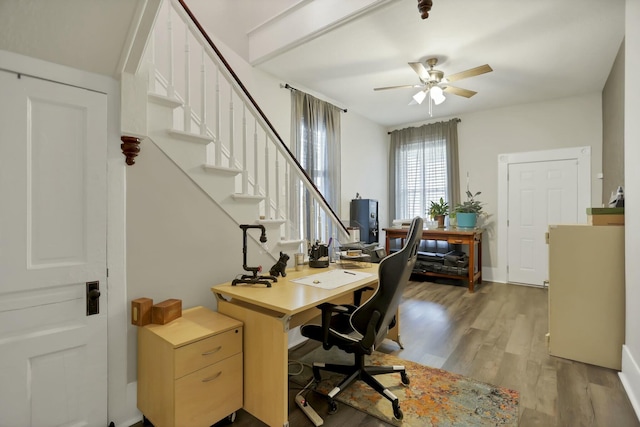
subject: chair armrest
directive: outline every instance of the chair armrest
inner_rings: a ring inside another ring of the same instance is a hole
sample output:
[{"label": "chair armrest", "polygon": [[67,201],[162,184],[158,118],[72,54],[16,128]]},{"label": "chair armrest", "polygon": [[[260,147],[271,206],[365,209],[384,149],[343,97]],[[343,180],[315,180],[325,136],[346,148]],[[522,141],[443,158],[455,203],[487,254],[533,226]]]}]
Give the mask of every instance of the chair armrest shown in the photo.
[{"label": "chair armrest", "polygon": [[322,336],[323,348],[327,350],[331,348],[331,346],[329,343],[329,331],[331,322],[331,318],[334,313],[343,314],[349,314],[350,310],[346,307],[341,305],[337,305],[330,303],[324,303],[317,306],[322,312]]},{"label": "chair armrest", "polygon": [[374,288],[372,287],[366,286],[368,287],[361,288],[354,291],[354,304],[356,307],[360,306],[363,292],[369,290],[374,290]]}]

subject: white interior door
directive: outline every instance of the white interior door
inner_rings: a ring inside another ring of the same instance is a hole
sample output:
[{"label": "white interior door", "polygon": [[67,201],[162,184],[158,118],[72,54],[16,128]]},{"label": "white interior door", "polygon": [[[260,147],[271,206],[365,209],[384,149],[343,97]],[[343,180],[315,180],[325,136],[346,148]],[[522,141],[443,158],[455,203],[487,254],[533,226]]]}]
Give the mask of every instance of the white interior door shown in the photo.
[{"label": "white interior door", "polygon": [[[106,177],[107,104],[106,95],[74,87],[0,71],[0,231],[0,426],[105,426],[107,421]],[[86,282],[96,281],[100,284],[99,314],[87,316]]]},{"label": "white interior door", "polygon": [[578,187],[578,163],[576,159],[509,164],[508,179],[508,282],[542,286],[548,275],[548,248],[545,241],[545,235],[549,224],[577,223]]}]

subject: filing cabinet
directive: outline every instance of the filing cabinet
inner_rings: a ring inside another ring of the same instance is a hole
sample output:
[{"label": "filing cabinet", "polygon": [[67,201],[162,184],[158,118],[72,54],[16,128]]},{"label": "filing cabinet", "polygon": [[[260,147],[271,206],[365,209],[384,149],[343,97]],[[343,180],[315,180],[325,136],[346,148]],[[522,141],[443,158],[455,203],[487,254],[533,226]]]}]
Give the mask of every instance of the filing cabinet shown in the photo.
[{"label": "filing cabinet", "polygon": [[235,411],[243,406],[243,383],[242,322],[202,307],[195,307],[183,311],[181,317],[164,325],[151,324],[138,328],[138,369],[137,400],[138,408],[155,427],[196,426],[210,426],[227,417],[231,419],[235,417]]}]

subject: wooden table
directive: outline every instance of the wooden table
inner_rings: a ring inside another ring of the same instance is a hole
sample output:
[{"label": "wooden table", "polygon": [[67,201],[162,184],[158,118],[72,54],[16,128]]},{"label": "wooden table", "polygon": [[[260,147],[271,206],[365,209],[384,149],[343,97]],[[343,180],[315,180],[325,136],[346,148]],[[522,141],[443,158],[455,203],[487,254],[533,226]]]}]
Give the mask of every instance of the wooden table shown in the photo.
[{"label": "wooden table", "polygon": [[[468,275],[464,276],[460,276],[451,274],[427,271],[421,274],[429,276],[456,278],[468,281],[469,292],[474,292],[475,283],[482,283],[482,229],[478,229],[439,228],[437,229],[423,229],[421,240],[441,240],[448,241],[449,244],[460,244],[469,246],[469,264]],[[409,228],[385,228],[386,238],[386,251],[390,254],[390,239],[401,239],[403,245]],[[477,272],[475,267],[477,264]]]},{"label": "wooden table", "polygon": [[[264,285],[240,285],[233,286],[228,282],[211,288],[217,299],[219,312],[235,319],[242,321],[244,325],[244,409],[270,426],[288,426],[288,331],[312,319],[321,313],[317,306],[325,302],[347,303],[353,301],[353,294],[355,290],[370,286],[376,287],[378,282],[378,264],[352,271],[371,273],[370,277],[333,289],[325,289],[296,283],[291,280],[339,268],[333,264],[328,268],[306,268],[301,271],[287,270],[286,278],[281,278],[269,288]],[[391,330],[388,338],[394,338]],[[395,337],[398,338],[396,324]]]}]

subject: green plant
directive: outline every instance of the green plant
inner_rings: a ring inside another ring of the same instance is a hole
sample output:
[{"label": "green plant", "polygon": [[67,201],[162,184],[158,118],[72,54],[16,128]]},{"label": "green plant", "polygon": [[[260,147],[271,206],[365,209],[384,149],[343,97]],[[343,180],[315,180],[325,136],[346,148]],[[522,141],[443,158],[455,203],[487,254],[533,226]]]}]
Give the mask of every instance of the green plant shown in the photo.
[{"label": "green plant", "polygon": [[429,215],[433,218],[440,215],[447,215],[449,212],[449,207],[448,202],[444,201],[442,197],[441,197],[438,202],[431,201],[430,204],[431,203],[429,210]]},{"label": "green plant", "polygon": [[455,213],[475,213],[479,215],[483,212],[482,208],[483,204],[479,201],[474,198],[482,193],[481,192],[477,192],[474,194],[467,190],[466,192],[467,200],[463,202],[456,205],[454,209]]}]

